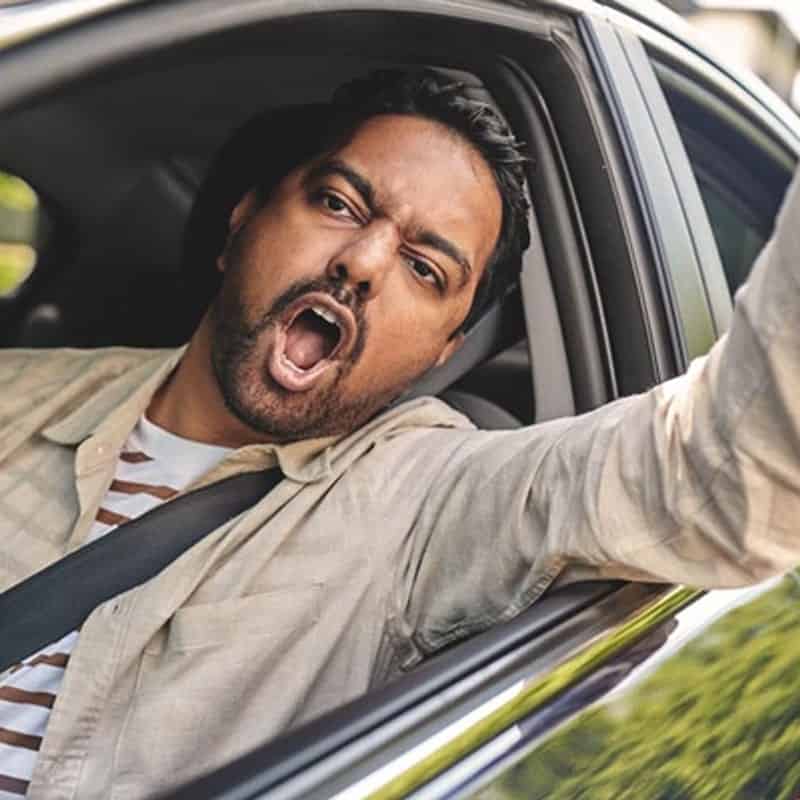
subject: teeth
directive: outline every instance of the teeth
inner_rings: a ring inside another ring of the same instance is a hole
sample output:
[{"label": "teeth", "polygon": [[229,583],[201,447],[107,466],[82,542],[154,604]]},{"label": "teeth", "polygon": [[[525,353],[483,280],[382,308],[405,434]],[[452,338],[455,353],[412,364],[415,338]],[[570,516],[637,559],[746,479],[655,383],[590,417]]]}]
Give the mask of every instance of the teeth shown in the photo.
[{"label": "teeth", "polygon": [[311,310],[327,322],[338,326],[338,320],[335,314],[328,309],[320,306],[315,305],[311,306]]}]

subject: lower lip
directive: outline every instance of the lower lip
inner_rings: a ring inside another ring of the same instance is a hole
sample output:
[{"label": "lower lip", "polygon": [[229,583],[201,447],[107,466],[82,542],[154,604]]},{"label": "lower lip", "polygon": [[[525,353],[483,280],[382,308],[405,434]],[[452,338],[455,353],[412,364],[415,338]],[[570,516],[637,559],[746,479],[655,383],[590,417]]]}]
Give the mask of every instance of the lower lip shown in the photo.
[{"label": "lower lip", "polygon": [[294,365],[284,357],[285,335],[283,331],[279,331],[268,356],[266,365],[268,373],[276,383],[286,390],[293,392],[303,392],[308,391],[314,387],[333,364],[330,360],[324,359],[309,370],[301,370]]}]

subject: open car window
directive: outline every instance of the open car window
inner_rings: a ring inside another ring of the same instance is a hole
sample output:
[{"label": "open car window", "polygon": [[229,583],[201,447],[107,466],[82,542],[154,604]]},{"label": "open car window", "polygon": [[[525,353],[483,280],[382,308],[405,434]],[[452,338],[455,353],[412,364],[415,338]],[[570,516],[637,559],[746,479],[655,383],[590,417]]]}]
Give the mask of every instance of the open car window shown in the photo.
[{"label": "open car window", "polygon": [[[221,40],[208,39],[182,49],[173,46],[147,61],[139,60],[72,86],[66,95],[58,94],[8,114],[0,135],[0,153],[45,183],[73,222],[74,248],[18,304],[18,314],[4,325],[3,342],[6,346],[174,346],[187,340],[198,312],[184,313],[193,276],[183,268],[183,228],[212,155],[230,133],[255,113],[268,108],[308,104],[327,99],[336,85],[377,68],[414,63],[450,70],[480,84],[513,115],[525,115],[513,101],[514,89],[489,54],[469,53],[468,37],[452,35],[456,53],[448,56],[416,49],[414,16],[354,14],[351,29],[355,48],[325,42],[324,20],[237,30],[231,50],[221,49]],[[578,230],[565,237],[570,213],[562,198],[560,210],[549,186],[533,183],[534,227],[542,218],[534,247],[528,255],[531,288],[522,290],[529,315],[544,336],[524,342],[518,335],[506,343],[506,352],[474,374],[458,377],[457,391],[483,396],[524,423],[591,408],[609,398],[605,345],[594,324],[598,311]],[[530,139],[536,167],[552,183],[562,180],[558,154],[544,158],[552,148],[546,128]],[[47,132],[67,129],[85,142],[77,148]],[[510,52],[527,50],[528,37],[510,35]],[[538,362],[542,375],[531,393],[531,358]],[[59,154],[45,163],[35,155],[49,147]],[[385,42],[391,29],[394,54],[375,42]],[[29,321],[42,319],[42,309],[56,310],[39,325]],[[265,80],[264,76],[291,76],[291,80]],[[561,325],[565,312],[577,324]],[[512,118],[512,126],[526,123]]]},{"label": "open car window", "polygon": [[[181,47],[174,45],[147,58],[139,57],[11,112],[0,132],[0,150],[6,160],[31,169],[71,213],[77,239],[73,254],[26,297],[23,317],[47,305],[59,308],[59,316],[48,328],[8,327],[8,344],[31,346],[172,345],[188,333],[178,323],[182,286],[182,229],[211,156],[233,130],[261,109],[323,101],[337,84],[378,67],[412,63],[457,70],[480,81],[522,139],[530,143],[529,177],[535,229],[535,244],[526,256],[518,321],[521,333],[500,356],[461,377],[457,389],[489,401],[526,423],[592,408],[614,396],[602,299],[592,279],[595,245],[601,235],[608,244],[608,176],[574,67],[550,37],[551,25],[570,34],[570,21],[542,16],[539,33],[529,19],[525,36],[503,15],[493,51],[485,50],[485,32],[456,20],[375,13],[337,15],[336,24],[343,38],[331,42],[326,20],[317,15],[293,21],[245,27]],[[355,719],[356,732],[337,721],[335,727],[352,735],[368,728],[376,713],[386,723],[397,710],[383,698],[367,695]],[[417,693],[404,693],[401,701],[425,697],[451,680],[443,664],[464,665],[464,653],[421,672]],[[586,605],[586,595],[579,594],[550,602],[560,618]],[[51,132],[68,129],[88,143],[77,149]],[[536,631],[550,623],[547,605],[530,616]],[[621,273],[619,257],[598,247],[596,256]],[[36,154],[56,146],[62,155],[45,165]],[[576,205],[575,180],[595,189],[581,193],[583,209]],[[606,590],[592,586],[589,598],[601,597]],[[575,155],[599,154],[577,165]],[[583,215],[591,208],[592,218],[585,230]],[[613,289],[605,294],[613,308]]]}]

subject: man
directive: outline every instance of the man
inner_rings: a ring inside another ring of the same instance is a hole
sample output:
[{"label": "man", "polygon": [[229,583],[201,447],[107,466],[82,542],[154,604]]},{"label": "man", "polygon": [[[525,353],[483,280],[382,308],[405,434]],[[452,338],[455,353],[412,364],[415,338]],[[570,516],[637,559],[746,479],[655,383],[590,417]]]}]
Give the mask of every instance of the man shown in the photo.
[{"label": "man", "polygon": [[[35,798],[142,797],[223,763],[262,741],[391,678],[442,646],[519,613],[555,581],[614,576],[725,586],[754,582],[793,566],[800,551],[789,527],[800,503],[797,414],[792,411],[799,346],[797,268],[788,258],[796,246],[797,190],[793,190],[777,232],[739,302],[730,335],[681,379],[587,415],[518,431],[481,432],[434,398],[389,405],[418,376],[455,353],[477,296],[526,244],[521,157],[500,120],[443,78],[422,74],[377,74],[334,106],[314,148],[269,182],[243,194],[229,216],[224,246],[216,259],[223,286],[184,352],[5,352],[0,361],[0,486],[3,589],[175,492],[278,463],[286,479],[253,508],[213,532],[149,582],[100,606],[81,627],[5,675],[6,755],[0,764],[6,787]],[[23,731],[34,694],[51,704]]]}]

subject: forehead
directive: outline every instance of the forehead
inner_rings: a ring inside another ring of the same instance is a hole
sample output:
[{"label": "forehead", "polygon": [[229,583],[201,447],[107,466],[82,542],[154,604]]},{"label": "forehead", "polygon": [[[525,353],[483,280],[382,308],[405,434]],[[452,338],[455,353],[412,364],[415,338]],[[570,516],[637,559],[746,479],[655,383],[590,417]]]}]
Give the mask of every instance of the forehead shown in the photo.
[{"label": "forehead", "polygon": [[472,263],[479,269],[483,267],[493,251],[500,227],[502,208],[498,190],[490,168],[480,153],[460,135],[439,123],[416,116],[383,115],[372,118],[361,125],[335,155],[366,178],[374,189],[376,205],[401,225],[410,229],[425,228],[457,240],[457,244],[468,252]]}]

